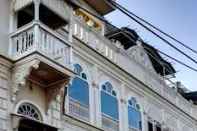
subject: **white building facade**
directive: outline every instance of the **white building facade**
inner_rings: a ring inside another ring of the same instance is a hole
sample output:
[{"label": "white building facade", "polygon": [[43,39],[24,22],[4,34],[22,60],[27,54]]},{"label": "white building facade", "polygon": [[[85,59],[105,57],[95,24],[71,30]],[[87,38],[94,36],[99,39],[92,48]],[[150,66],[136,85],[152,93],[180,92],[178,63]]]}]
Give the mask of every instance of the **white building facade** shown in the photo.
[{"label": "white building facade", "polygon": [[163,78],[156,70],[153,62],[145,49],[142,41],[136,40],[134,45],[127,49],[123,48],[124,44],[120,41],[112,39],[115,33],[107,37],[106,34],[109,30],[106,23],[100,19],[106,14],[115,10],[103,0],[96,1],[90,0],[1,0],[0,3],[0,72],[0,131],[197,131],[197,107],[192,101],[188,101],[178,92],[177,88],[170,87]]}]

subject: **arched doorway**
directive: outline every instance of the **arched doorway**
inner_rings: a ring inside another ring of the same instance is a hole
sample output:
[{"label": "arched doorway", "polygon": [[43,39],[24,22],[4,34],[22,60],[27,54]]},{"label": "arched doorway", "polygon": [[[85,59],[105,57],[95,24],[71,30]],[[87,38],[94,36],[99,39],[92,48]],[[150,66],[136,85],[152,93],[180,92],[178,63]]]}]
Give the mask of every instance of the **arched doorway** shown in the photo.
[{"label": "arched doorway", "polygon": [[35,121],[28,119],[27,119],[24,118],[20,120],[19,125],[18,131],[57,131],[57,128],[52,127],[48,125],[45,125],[37,121]]},{"label": "arched doorway", "polygon": [[18,123],[18,127],[17,131],[57,131],[57,128],[55,128],[51,126],[44,124],[41,122],[43,121],[42,116],[40,112],[33,104],[28,103],[24,103],[20,105],[17,111],[17,114],[20,115],[20,119]]}]

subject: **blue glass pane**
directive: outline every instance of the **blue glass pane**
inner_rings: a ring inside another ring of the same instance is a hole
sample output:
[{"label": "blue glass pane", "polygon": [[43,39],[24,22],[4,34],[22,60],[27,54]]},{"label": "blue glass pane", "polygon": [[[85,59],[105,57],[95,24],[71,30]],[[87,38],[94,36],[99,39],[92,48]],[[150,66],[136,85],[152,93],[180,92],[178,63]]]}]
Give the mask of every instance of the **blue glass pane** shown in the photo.
[{"label": "blue glass pane", "polygon": [[84,73],[82,73],[81,77],[86,80],[87,80],[87,75]]},{"label": "blue glass pane", "polygon": [[69,88],[69,96],[76,100],[78,100],[80,103],[88,106],[89,104],[89,92],[88,83],[85,81],[77,77],[73,79],[72,84]]},{"label": "blue glass pane", "polygon": [[106,91],[106,86],[104,85],[102,85],[102,90]]},{"label": "blue glass pane", "polygon": [[74,67],[74,72],[78,74],[79,76],[80,74],[81,73],[83,69],[82,68],[79,64],[75,64]]},{"label": "blue glass pane", "polygon": [[128,109],[128,114],[129,126],[134,128],[141,129],[141,124],[140,126],[141,120],[141,113],[132,107],[129,106]]},{"label": "blue glass pane", "polygon": [[128,101],[128,102],[130,106],[133,106],[133,104],[131,100]]},{"label": "blue glass pane", "polygon": [[115,91],[113,89],[112,94],[114,96],[116,96],[117,95]]},{"label": "blue glass pane", "polygon": [[136,98],[132,97],[131,100],[134,106],[137,102]]},{"label": "blue glass pane", "polygon": [[102,113],[103,113],[113,118],[114,119],[118,120],[118,114],[119,116],[118,109],[118,102],[116,98],[110,95],[105,92],[101,91],[101,109]]},{"label": "blue glass pane", "polygon": [[111,93],[113,87],[112,86],[110,82],[106,82],[105,85],[107,89],[107,92]]}]

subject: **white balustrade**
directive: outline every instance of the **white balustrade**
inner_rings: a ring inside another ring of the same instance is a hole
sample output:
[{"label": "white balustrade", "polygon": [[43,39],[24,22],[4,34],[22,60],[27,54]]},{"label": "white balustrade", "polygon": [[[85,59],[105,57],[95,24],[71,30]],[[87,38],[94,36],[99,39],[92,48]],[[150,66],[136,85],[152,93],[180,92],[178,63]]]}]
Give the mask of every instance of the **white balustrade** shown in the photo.
[{"label": "white balustrade", "polygon": [[[68,66],[70,63],[70,53],[71,49],[70,46],[66,40],[53,31],[51,30],[47,27],[41,24],[35,23],[33,23],[31,24],[21,28],[13,34],[11,36],[12,43],[11,44],[12,51],[11,52],[11,57],[15,60],[19,59],[34,52],[38,52],[47,57],[50,59],[51,59],[64,65],[64,66]],[[40,27],[39,28],[38,34],[36,34],[36,26]],[[36,43],[36,38],[39,41],[37,42]]]},{"label": "white balustrade", "polygon": [[[126,53],[126,52],[122,50],[117,48],[113,43],[97,32],[90,28],[77,18],[75,18],[74,22],[73,35],[95,50],[99,52],[99,53],[118,65],[132,75],[147,85],[153,90],[169,101],[177,106],[187,113],[191,114],[191,104],[181,96],[176,94],[177,93],[175,89],[170,87],[165,83],[164,78],[149,70],[144,67],[140,63],[136,62],[134,58]],[[177,99],[179,100],[177,102],[176,98]],[[116,51],[119,50],[118,52]]]}]

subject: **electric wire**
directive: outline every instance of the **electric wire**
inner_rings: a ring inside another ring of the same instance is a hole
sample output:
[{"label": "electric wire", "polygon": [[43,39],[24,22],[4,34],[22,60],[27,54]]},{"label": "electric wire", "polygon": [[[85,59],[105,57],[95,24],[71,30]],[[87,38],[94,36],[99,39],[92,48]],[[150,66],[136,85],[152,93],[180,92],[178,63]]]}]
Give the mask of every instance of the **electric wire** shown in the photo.
[{"label": "electric wire", "polygon": [[134,21],[140,25],[153,34],[163,41],[163,42],[167,44],[179,52],[192,61],[197,64],[197,61],[193,58],[180,49],[175,46],[167,40],[166,39],[162,37],[158,34],[152,30],[142,23],[132,16],[127,12],[121,8],[116,5],[116,4],[109,2],[109,0],[104,0],[112,6],[118,9],[123,13],[133,20]]},{"label": "electric wire", "polygon": [[[124,7],[118,3],[116,2],[117,5],[121,8],[123,9],[138,19],[150,26],[164,35],[168,37],[181,45],[186,48],[190,50],[194,53],[197,54],[197,50],[193,49],[189,46],[186,44],[185,44],[179,40],[165,32],[159,28],[149,22],[142,18],[138,16]],[[111,2],[114,2],[115,3],[114,1]]]},{"label": "electric wire", "polygon": [[[182,65],[188,68],[193,71],[197,72],[197,69],[196,69],[192,67],[177,59],[171,56],[166,54],[166,53],[163,52],[158,49],[155,50],[167,57],[180,64],[181,65]],[[77,5],[78,7],[90,14],[96,18],[111,26],[116,28],[120,30],[123,30],[121,29],[120,29],[112,24],[102,17],[95,14],[91,12],[87,9],[83,7],[82,7],[79,5]],[[160,63],[162,62],[156,58],[153,58],[152,53],[150,56],[154,59],[161,65],[164,66]],[[125,31],[121,32],[125,34],[124,35],[128,36],[126,33],[123,32]],[[148,48],[144,47],[145,48],[148,50],[150,50]],[[149,52],[146,53],[151,54]],[[127,38],[131,39],[129,37]]]}]

